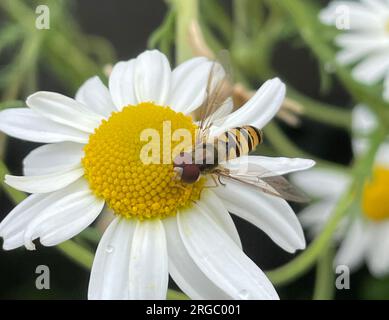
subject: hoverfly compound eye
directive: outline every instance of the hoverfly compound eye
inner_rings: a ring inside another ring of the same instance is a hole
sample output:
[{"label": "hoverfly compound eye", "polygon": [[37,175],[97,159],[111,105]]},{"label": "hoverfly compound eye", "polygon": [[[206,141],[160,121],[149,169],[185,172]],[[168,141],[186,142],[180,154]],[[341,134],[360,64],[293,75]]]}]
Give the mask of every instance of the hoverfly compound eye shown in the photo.
[{"label": "hoverfly compound eye", "polygon": [[192,184],[190,183],[195,183],[200,177],[201,172],[199,167],[197,165],[193,164],[188,164],[183,166],[183,170],[181,174],[181,180],[185,183]]}]

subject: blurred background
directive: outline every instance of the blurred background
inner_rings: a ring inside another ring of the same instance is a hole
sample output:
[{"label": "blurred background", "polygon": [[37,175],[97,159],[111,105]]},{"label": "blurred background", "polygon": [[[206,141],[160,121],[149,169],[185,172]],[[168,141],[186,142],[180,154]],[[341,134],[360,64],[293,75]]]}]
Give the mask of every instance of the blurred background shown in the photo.
[{"label": "blurred background", "polygon": [[[169,29],[169,22],[165,17],[169,12],[167,2],[152,0],[100,0],[42,1],[0,0],[0,106],[20,106],[27,95],[38,90],[54,91],[73,96],[78,86],[89,77],[98,74],[103,77],[107,65],[134,57],[150,46],[169,47],[169,36],[161,43],[154,31],[163,23]],[[244,48],[251,49],[249,56],[234,39],[233,30],[220,31],[220,26],[212,20],[218,20],[221,24],[225,20],[240,21],[235,12],[236,6],[232,1],[220,0],[202,0],[200,4],[200,22],[209,26],[209,30],[216,45],[230,50],[235,70],[242,72],[252,88],[257,88],[270,74],[269,70],[287,82],[290,89],[321,102],[339,106],[339,110],[350,110],[353,106],[351,99],[327,67],[320,65],[282,13],[275,14],[272,21],[273,36],[267,32],[261,37],[261,21],[250,29]],[[86,299],[90,271],[75,263],[56,249],[39,246],[33,253],[21,248],[8,252],[0,250],[0,299]],[[298,125],[291,125],[279,120],[276,124],[281,133],[291,139],[300,150],[335,163],[348,165],[352,158],[350,138],[343,126],[326,125],[309,116],[302,116]],[[263,270],[270,270],[290,260],[294,256],[284,252],[258,229],[234,217],[246,252]],[[352,299],[389,298],[389,279],[374,280],[364,268],[351,277],[351,289],[336,292],[336,299]],[[1,155],[12,174],[22,174],[22,159],[38,145],[10,138],[1,137]],[[315,268],[295,282],[277,288],[282,299],[310,299],[313,293]],[[50,30],[35,30],[35,7],[40,4],[47,4],[50,9]],[[50,290],[36,290],[35,285],[35,270],[38,265],[49,265],[51,279]],[[5,191],[0,191],[0,220],[15,206]],[[267,1],[252,0],[253,8],[262,11],[255,14],[265,19],[271,14],[259,3]],[[244,61],[255,61],[257,65],[250,75]],[[250,43],[250,36],[257,31],[255,45]],[[316,1],[318,6],[324,7],[328,1]],[[217,18],[211,15],[215,10],[220,14]],[[175,53],[170,52],[171,63]],[[270,152],[265,145],[264,153]]]}]

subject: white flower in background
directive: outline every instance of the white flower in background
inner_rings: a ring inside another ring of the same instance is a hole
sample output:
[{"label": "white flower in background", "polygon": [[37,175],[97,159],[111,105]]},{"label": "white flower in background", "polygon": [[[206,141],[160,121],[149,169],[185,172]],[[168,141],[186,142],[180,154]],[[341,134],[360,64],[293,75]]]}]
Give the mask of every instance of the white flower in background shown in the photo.
[{"label": "white flower in background", "polygon": [[[335,258],[334,265],[347,265],[353,270],[357,269],[365,260],[372,275],[379,277],[389,274],[389,149],[389,143],[383,143],[377,153],[372,177],[364,187],[360,206],[356,212],[343,220],[335,235],[340,244],[339,249]],[[320,232],[333,212],[340,197],[347,189],[351,182],[351,177],[345,173],[327,169],[317,168],[305,173],[295,173],[291,176],[293,182],[318,201],[304,209],[299,216],[301,223],[310,233],[312,237]],[[368,144],[366,137],[376,126],[376,121],[373,114],[364,106],[356,106],[353,112],[353,131],[361,135],[354,137],[353,144],[355,155],[367,150]]]},{"label": "white flower in background", "polygon": [[355,79],[367,85],[373,85],[384,79],[384,98],[389,101],[389,0],[361,0],[359,1],[332,1],[328,6],[320,12],[320,18],[323,23],[336,26],[345,30],[340,35],[336,36],[335,42],[341,49],[337,56],[337,61],[344,65],[356,64],[351,73]]},{"label": "white flower in background", "polygon": [[[33,240],[39,238],[43,245],[52,246],[73,237],[93,222],[103,210],[113,211],[116,217],[106,230],[98,246],[91,273],[88,295],[90,299],[165,299],[167,290],[169,273],[180,288],[192,299],[278,299],[277,293],[265,275],[242,251],[240,239],[229,211],[259,227],[287,252],[305,248],[305,240],[301,226],[293,211],[286,201],[256,191],[239,184],[231,183],[215,188],[205,188],[203,179],[193,184],[184,184],[175,178],[172,164],[142,164],[139,155],[141,146],[139,136],[143,129],[152,128],[162,132],[162,120],[171,120],[172,129],[183,128],[193,131],[196,126],[188,114],[196,109],[204,98],[207,79],[213,63],[205,58],[195,58],[182,64],[172,71],[166,57],[158,51],[146,51],[133,60],[116,63],[110,76],[108,89],[97,77],[88,80],[78,91],[75,100],[56,93],[38,92],[27,99],[28,109],[8,109],[0,113],[0,129],[11,136],[26,140],[47,144],[32,151],[24,160],[24,176],[6,176],[6,183],[15,188],[32,194],[9,214],[0,224],[0,234],[4,239],[4,249],[9,250],[25,245],[27,249],[34,249]],[[285,95],[285,86],[278,78],[265,83],[249,101],[237,112],[225,115],[223,129],[250,124],[261,128],[267,124],[278,111]],[[278,174],[307,169],[315,163],[310,160],[249,156],[250,163],[257,163]]]}]

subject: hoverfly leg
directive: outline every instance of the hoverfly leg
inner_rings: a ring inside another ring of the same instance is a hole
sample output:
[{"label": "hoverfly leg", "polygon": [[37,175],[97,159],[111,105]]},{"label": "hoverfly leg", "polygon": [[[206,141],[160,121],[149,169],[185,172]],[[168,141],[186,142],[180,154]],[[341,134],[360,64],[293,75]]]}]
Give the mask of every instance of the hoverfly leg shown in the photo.
[{"label": "hoverfly leg", "polygon": [[209,175],[211,176],[212,180],[214,183],[214,185],[207,185],[203,187],[207,188],[217,188],[219,185],[218,181],[214,174]]},{"label": "hoverfly leg", "polygon": [[219,181],[220,185],[224,186],[227,184],[223,182],[222,182],[221,178],[223,177],[219,176],[218,177],[218,183]]}]

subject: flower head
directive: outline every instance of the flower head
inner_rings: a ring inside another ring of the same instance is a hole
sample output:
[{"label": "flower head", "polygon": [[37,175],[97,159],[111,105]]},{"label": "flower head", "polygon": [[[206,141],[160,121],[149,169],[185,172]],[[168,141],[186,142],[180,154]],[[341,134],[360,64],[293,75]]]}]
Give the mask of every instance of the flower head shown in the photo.
[{"label": "flower head", "polygon": [[320,18],[323,23],[336,26],[343,31],[335,39],[336,43],[341,49],[337,56],[337,61],[342,64],[356,64],[352,72],[353,77],[364,84],[373,85],[384,78],[384,98],[389,101],[389,2],[386,0],[361,0],[359,1],[332,1],[327,8],[323,9],[320,14]]},{"label": "flower head", "polygon": [[[185,184],[176,178],[172,163],[145,163],[140,156],[147,142],[141,138],[145,129],[159,134],[164,132],[164,122],[168,121],[171,130],[185,129],[193,134],[197,125],[190,115],[204,100],[209,74],[214,63],[204,58],[195,58],[184,63],[172,71],[166,57],[158,51],[146,51],[134,59],[116,64],[110,76],[108,89],[97,77],[88,80],[80,89],[74,99],[52,92],[37,92],[27,99],[28,108],[6,110],[0,113],[0,129],[11,136],[35,142],[48,143],[31,152],[24,160],[24,176],[6,176],[6,183],[15,188],[32,194],[14,209],[0,224],[0,234],[4,239],[3,249],[9,250],[23,245],[30,250],[35,248],[33,241],[39,238],[42,245],[51,246],[73,237],[93,222],[102,211],[112,211],[116,217],[106,230],[98,246],[91,273],[89,288],[89,299],[163,299],[166,295],[169,273],[181,289],[193,299],[277,299],[278,295],[262,271],[243,253],[238,233],[228,211],[245,219],[264,230],[276,243],[289,252],[304,248],[305,242],[301,227],[293,211],[285,200],[261,193],[253,189],[232,181],[214,188],[206,187],[207,176],[192,184]],[[242,125],[251,125],[261,128],[277,113],[284,98],[285,86],[278,78],[265,83],[249,102],[233,113],[231,99],[227,99],[225,111],[219,114],[218,126],[210,129],[222,131]],[[277,174],[306,169],[315,163],[310,160],[246,156],[251,165],[260,165]],[[156,147],[171,160],[177,141],[169,136],[167,151],[165,145]]]},{"label": "flower head", "polygon": [[[355,271],[365,260],[371,273],[376,276],[382,276],[389,273],[389,261],[387,253],[389,246],[389,193],[388,189],[389,181],[389,143],[382,143],[376,155],[372,177],[365,182],[359,207],[354,214],[345,218],[340,225],[335,236],[336,240],[341,242],[340,247],[334,261],[334,265],[346,265]],[[318,201],[304,209],[299,216],[301,222],[310,232],[312,236],[319,233],[333,212],[340,197],[348,188],[351,182],[351,177],[345,173],[327,169],[321,169],[317,168],[305,173],[295,173],[292,177],[292,181]],[[353,129],[354,133],[353,144],[354,151],[357,155],[368,150],[369,143],[367,137],[375,129],[377,121],[372,113],[365,106],[356,106],[353,112]]]}]

